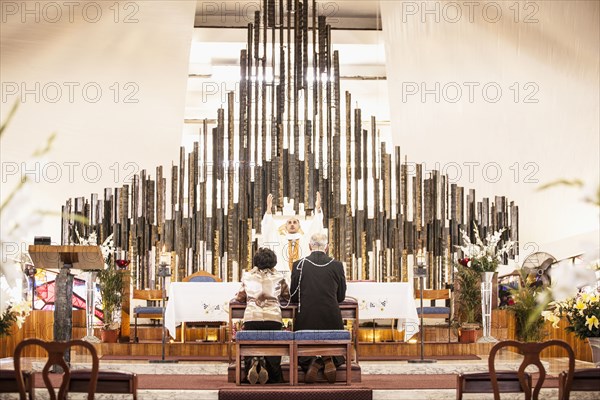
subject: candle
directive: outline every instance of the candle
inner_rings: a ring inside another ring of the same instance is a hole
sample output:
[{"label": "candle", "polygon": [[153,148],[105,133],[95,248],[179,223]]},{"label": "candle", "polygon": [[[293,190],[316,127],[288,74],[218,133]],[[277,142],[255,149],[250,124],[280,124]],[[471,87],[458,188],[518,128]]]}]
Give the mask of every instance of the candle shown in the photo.
[{"label": "candle", "polygon": [[171,253],[165,251],[165,246],[163,246],[163,250],[160,254],[159,263],[161,265],[170,265],[171,263]]}]

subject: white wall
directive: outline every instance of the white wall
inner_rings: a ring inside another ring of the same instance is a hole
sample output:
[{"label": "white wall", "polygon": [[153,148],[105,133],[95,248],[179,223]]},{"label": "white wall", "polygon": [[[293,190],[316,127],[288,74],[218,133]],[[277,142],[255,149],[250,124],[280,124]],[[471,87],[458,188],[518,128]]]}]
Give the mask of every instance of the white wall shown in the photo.
[{"label": "white wall", "polygon": [[[506,195],[519,205],[521,245],[532,242],[526,253],[539,249],[549,251],[543,244],[599,229],[598,208],[586,204],[581,199],[598,189],[599,153],[599,3],[594,1],[474,2],[445,2],[382,1],[382,23],[384,31],[393,138],[412,162],[425,162],[432,169],[436,162],[463,186],[475,188],[478,196]],[[561,187],[538,192],[540,185],[561,178],[579,178],[587,184],[585,190]],[[469,100],[469,84],[474,88],[473,99]],[[422,85],[433,93],[423,96]],[[482,89],[487,83],[489,87],[486,99]],[[497,97],[494,88],[502,89]],[[460,97],[455,87],[463,90]]]},{"label": "white wall", "polygon": [[[49,235],[55,241],[60,241],[60,208],[67,198],[102,193],[103,188],[120,186],[125,183],[130,173],[146,168],[154,178],[156,165],[170,166],[172,160],[177,160],[181,137],[190,45],[193,28],[195,1],[97,2],[75,2],[72,10],[62,2],[2,2],[1,56],[2,86],[2,122],[15,102],[20,102],[15,118],[2,136],[2,202],[23,174],[31,180],[2,214],[2,242],[24,240],[31,243],[34,235]],[[49,151],[42,159],[31,157],[35,149],[42,148],[51,132],[56,132],[56,138]],[[21,223],[21,229],[8,233],[14,221]],[[38,216],[37,211],[53,212],[53,215]],[[69,99],[69,86],[73,87],[73,98]],[[100,88],[102,92],[97,96],[94,88]],[[88,91],[82,91],[87,83]]]}]

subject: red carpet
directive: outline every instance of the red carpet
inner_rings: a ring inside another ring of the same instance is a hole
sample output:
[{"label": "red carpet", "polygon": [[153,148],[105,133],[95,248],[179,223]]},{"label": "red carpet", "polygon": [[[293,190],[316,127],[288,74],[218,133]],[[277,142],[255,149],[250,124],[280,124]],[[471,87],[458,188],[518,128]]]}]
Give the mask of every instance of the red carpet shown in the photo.
[{"label": "red carpet", "polygon": [[290,400],[372,400],[372,390],[364,388],[346,388],[342,389],[334,388],[323,389],[305,388],[299,390],[296,388],[269,390],[264,388],[253,389],[246,389],[238,388],[236,389],[223,389],[219,390],[219,400],[279,400],[283,399]]}]

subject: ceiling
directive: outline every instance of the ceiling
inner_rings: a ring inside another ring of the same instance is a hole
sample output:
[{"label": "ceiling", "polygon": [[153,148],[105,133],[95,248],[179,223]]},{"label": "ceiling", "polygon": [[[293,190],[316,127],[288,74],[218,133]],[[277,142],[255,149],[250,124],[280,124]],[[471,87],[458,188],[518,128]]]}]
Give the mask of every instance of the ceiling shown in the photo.
[{"label": "ceiling", "polygon": [[[371,0],[366,1],[352,0],[338,0],[334,1],[318,1],[314,7],[310,1],[309,18],[316,7],[317,15],[325,15],[333,29],[373,30],[381,28],[380,17],[380,8],[379,1]],[[258,10],[264,2],[260,0],[248,1],[232,1],[210,2],[197,0],[195,24],[196,27],[245,27],[254,20],[254,12]],[[287,1],[282,6],[286,7]],[[278,1],[275,7],[279,7]]]},{"label": "ceiling", "polygon": [[[205,118],[212,120],[216,117],[216,110],[225,103],[227,92],[237,89],[237,83],[239,79],[239,61],[240,51],[246,48],[247,26],[253,19],[254,12],[258,10],[260,1],[210,2],[198,1],[196,6],[195,25],[190,54],[189,73],[186,100],[186,133],[196,137],[198,130],[197,122]],[[317,3],[317,15],[325,15],[331,27],[332,48],[339,51],[342,92],[347,91],[351,92],[354,106],[360,106],[367,121],[371,115],[376,115],[379,121],[384,123],[389,120],[385,66],[385,54],[382,36],[378,1],[326,1]],[[308,16],[311,18],[313,6]]]}]

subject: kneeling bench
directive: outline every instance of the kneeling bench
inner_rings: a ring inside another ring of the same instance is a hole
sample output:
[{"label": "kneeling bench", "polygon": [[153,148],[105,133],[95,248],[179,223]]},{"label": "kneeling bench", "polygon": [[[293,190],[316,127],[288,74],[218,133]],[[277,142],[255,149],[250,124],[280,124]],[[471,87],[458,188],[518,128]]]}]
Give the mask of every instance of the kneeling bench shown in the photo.
[{"label": "kneeling bench", "polygon": [[[296,358],[300,356],[307,356],[311,357],[320,356],[343,356],[346,360],[346,385],[350,385],[352,380],[351,349],[351,332],[344,330],[301,330],[294,332],[294,354]],[[294,384],[298,384],[298,379],[296,375]]]},{"label": "kneeling bench", "polygon": [[294,355],[294,333],[289,331],[255,330],[243,330],[237,332],[236,337],[235,381],[237,386],[241,384],[241,379],[242,363],[245,356],[288,356],[291,363],[289,381],[291,386],[295,383],[296,359]]}]

